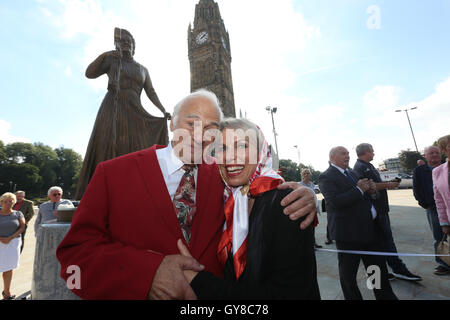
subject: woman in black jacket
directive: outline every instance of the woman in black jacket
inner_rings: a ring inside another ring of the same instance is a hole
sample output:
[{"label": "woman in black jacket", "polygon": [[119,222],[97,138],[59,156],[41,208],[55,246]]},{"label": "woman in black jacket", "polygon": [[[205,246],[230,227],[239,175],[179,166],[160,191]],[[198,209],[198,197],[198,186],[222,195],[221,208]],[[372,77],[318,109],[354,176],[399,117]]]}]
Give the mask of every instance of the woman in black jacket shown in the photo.
[{"label": "woman in black jacket", "polygon": [[[218,258],[224,265],[224,279],[219,278],[208,272],[204,271],[198,273],[187,269],[185,274],[193,289],[199,299],[321,299],[317,281],[313,233],[313,226],[300,230],[301,219],[292,222],[284,213],[280,201],[292,190],[279,190],[275,187],[284,180],[272,168],[272,159],[267,143],[258,127],[249,121],[242,119],[230,119],[222,122],[221,129],[224,144],[219,147],[216,153],[222,178],[225,184],[224,204],[226,220],[223,233],[218,250]],[[179,239],[178,246],[183,255],[191,255]]]}]

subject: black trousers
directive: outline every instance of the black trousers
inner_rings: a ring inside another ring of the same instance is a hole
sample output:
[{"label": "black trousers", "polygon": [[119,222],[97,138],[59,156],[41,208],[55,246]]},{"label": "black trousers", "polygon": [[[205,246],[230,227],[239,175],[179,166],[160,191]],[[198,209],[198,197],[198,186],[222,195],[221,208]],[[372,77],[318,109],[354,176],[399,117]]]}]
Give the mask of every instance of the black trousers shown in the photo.
[{"label": "black trousers", "polygon": [[[388,272],[386,264],[386,260],[384,256],[351,254],[345,253],[338,253],[339,274],[341,286],[345,300],[362,300],[362,296],[357,284],[356,278],[361,259],[367,271],[368,266],[375,265],[379,267],[381,277],[379,289],[374,288],[373,290],[376,300],[398,300],[392,289],[392,288],[388,279]],[[382,247],[377,244],[366,245],[355,243],[345,243],[336,241],[336,246],[338,250],[376,251],[381,251]]]}]

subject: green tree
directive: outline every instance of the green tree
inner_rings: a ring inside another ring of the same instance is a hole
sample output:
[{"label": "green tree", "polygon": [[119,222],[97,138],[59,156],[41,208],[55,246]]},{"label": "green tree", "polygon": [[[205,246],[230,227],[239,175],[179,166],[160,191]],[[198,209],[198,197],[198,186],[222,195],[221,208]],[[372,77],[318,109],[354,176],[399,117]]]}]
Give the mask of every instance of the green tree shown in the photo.
[{"label": "green tree", "polygon": [[0,165],[0,187],[1,193],[8,192],[8,191],[13,192],[17,190],[26,190],[28,195],[33,196],[38,195],[39,191],[38,189],[41,178],[39,174],[39,170],[36,166],[29,164],[25,163],[19,164],[11,163],[8,163]]},{"label": "green tree", "polygon": [[279,163],[280,171],[281,176],[286,180],[284,181],[301,181],[301,169],[296,163],[289,159],[285,160],[286,159],[280,159]]},{"label": "green tree", "polygon": [[47,190],[50,186],[59,185],[63,188],[66,194],[70,197],[74,192],[81,168],[82,162],[81,156],[71,149],[61,147],[54,150],[50,147],[41,143],[34,143],[34,144],[19,142],[12,143],[5,146],[0,140],[0,190],[4,192],[9,191],[14,191],[14,185],[16,190],[21,189],[26,191],[29,196],[41,196],[46,195]]},{"label": "green tree", "polygon": [[39,142],[33,144],[33,154],[31,164],[32,164],[39,168],[39,174],[42,178],[41,182],[39,186],[40,194],[45,194],[48,188],[57,184],[57,176],[56,172],[58,165],[58,156],[55,150],[50,147]]},{"label": "green tree", "polygon": [[9,163],[17,163],[15,164],[24,163],[28,163],[32,164],[33,155],[34,151],[33,149],[33,145],[29,143],[20,142],[17,142],[9,144],[5,147],[5,152]]},{"label": "green tree", "polygon": [[319,171],[317,171],[310,165],[307,166],[301,163],[299,165],[291,160],[280,159],[280,169],[282,177],[287,181],[301,181],[301,170],[305,168],[309,169],[311,173],[311,181],[317,184],[319,176],[322,173]]},{"label": "green tree", "polygon": [[0,164],[2,164],[6,162],[8,157],[7,156],[5,148],[5,146],[2,140],[0,140]]},{"label": "green tree", "polygon": [[401,166],[407,171],[405,172],[411,173],[417,165],[417,161],[421,159],[421,160],[425,160],[423,156],[418,152],[416,151],[412,151],[409,149],[405,150],[403,150],[398,154]]},{"label": "green tree", "polygon": [[82,164],[82,159],[80,155],[71,149],[61,147],[56,149],[55,149],[57,156],[58,161],[58,165],[56,169],[57,179],[57,184],[63,188],[64,192],[69,197],[73,197],[81,168]]}]

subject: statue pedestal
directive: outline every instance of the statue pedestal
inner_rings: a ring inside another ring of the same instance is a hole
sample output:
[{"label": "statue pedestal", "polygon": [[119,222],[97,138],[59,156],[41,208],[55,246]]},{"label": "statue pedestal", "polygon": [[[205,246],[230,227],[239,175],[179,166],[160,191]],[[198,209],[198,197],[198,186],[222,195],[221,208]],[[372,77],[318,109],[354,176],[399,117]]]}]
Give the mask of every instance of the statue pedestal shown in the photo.
[{"label": "statue pedestal", "polygon": [[33,300],[79,300],[80,298],[74,294],[68,289],[65,281],[60,276],[61,268],[59,262],[56,257],[56,249],[70,228],[70,223],[57,222],[55,219],[39,226],[37,233],[35,254],[32,283],[31,294]]}]

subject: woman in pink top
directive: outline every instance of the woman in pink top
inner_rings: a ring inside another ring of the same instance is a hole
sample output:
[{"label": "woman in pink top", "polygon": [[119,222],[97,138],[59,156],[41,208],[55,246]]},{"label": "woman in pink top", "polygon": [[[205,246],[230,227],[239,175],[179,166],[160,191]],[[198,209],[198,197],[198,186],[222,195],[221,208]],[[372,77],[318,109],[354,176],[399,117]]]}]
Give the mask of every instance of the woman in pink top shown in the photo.
[{"label": "woman in pink top", "polygon": [[449,166],[450,159],[450,135],[446,135],[438,140],[438,144],[440,151],[446,154],[447,158],[446,162],[439,166],[434,169],[432,173],[433,178],[434,196],[436,204],[439,220],[442,227],[444,233],[448,235],[450,234],[450,164]]}]

